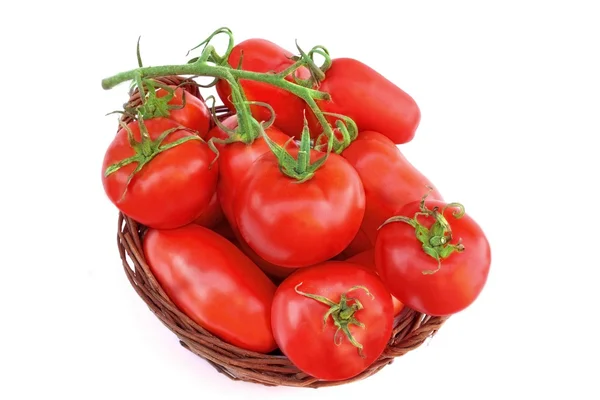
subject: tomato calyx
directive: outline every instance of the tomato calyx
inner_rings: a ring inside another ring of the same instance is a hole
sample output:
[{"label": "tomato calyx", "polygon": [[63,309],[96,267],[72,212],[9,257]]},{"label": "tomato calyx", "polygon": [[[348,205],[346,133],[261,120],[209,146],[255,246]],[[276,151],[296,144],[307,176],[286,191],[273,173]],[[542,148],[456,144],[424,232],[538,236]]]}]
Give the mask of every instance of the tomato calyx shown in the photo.
[{"label": "tomato calyx", "polygon": [[131,128],[122,121],[119,122],[122,128],[126,130],[130,147],[134,150],[135,154],[132,156],[115,163],[107,167],[103,176],[107,177],[122,168],[132,163],[137,163],[136,167],[129,176],[119,202],[123,199],[126,193],[132,178],[140,171],[155,157],[161,153],[188,141],[193,140],[203,140],[197,135],[189,135],[174,141],[164,145],[163,143],[167,136],[179,130],[186,130],[190,131],[190,129],[182,126],[171,128],[163,132],[157,139],[153,140],[150,137],[146,126],[143,119],[139,116],[137,120],[141,137],[140,141],[136,141],[133,135]]},{"label": "tomato calyx", "polygon": [[297,183],[302,183],[312,178],[317,170],[324,165],[330,153],[333,142],[333,137],[330,138],[328,146],[327,153],[312,163],[310,159],[311,151],[311,140],[307,122],[305,117],[305,123],[297,155],[295,159],[286,149],[288,143],[293,140],[293,136],[284,146],[281,146],[268,137],[268,136],[263,130],[263,136],[265,141],[278,161],[280,171],[285,175],[297,181]]},{"label": "tomato calyx", "polygon": [[[424,252],[436,260],[438,264],[436,269],[421,271],[425,275],[430,275],[440,271],[442,264],[442,260],[448,258],[451,254],[463,252],[465,248],[460,239],[456,244],[450,243],[453,238],[452,230],[450,224],[444,215],[447,208],[458,208],[453,214],[454,218],[459,219],[466,213],[463,205],[459,203],[448,203],[440,210],[437,206],[429,210],[425,204],[426,197],[434,190],[429,186],[429,191],[422,198],[420,204],[419,211],[414,214],[413,218],[402,216],[394,216],[385,221],[378,229],[389,223],[400,222],[407,223],[415,229],[416,237],[421,243]],[[419,217],[433,218],[434,221],[429,228],[423,225],[418,221]]]},{"label": "tomato calyx", "polygon": [[[126,104],[124,108],[126,113],[133,115],[140,115],[146,120],[159,117],[168,118],[170,115],[170,111],[184,108],[186,105],[186,91],[182,90],[182,104],[178,105],[173,105],[168,103],[175,97],[175,91],[173,88],[156,81],[148,79],[143,79],[138,75],[136,78],[136,86],[140,94],[141,105],[135,107],[131,107]],[[158,97],[156,94],[157,87],[167,92],[164,96]]]},{"label": "tomato calyx", "polygon": [[333,132],[333,137],[331,137],[329,133],[324,132],[319,135],[315,142],[314,150],[322,151],[327,146],[329,146],[329,141],[332,141],[332,151],[337,154],[341,154],[356,138],[358,135],[358,128],[355,122],[347,116],[335,113],[322,112],[323,115],[330,116],[336,118],[336,128]]},{"label": "tomato calyx", "polygon": [[304,283],[301,282],[294,287],[296,293],[303,296],[317,301],[330,307],[328,311],[324,314],[323,321],[323,329],[325,329],[330,316],[337,330],[334,335],[334,345],[339,346],[342,344],[343,338],[342,334],[345,335],[349,342],[356,347],[360,357],[364,358],[363,345],[356,340],[350,331],[349,326],[354,325],[359,327],[365,329],[365,324],[357,320],[355,316],[357,311],[364,309],[363,305],[358,299],[348,296],[348,293],[360,289],[364,291],[371,299],[375,298],[365,286],[358,285],[352,287],[345,292],[341,294],[339,302],[336,303],[326,297],[304,292],[297,289]]}]

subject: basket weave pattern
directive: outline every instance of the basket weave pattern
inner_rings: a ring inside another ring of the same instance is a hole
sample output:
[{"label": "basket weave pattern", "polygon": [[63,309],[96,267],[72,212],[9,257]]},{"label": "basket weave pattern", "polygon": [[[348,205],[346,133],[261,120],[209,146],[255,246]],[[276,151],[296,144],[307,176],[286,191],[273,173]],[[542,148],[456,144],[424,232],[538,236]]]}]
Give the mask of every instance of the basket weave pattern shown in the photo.
[{"label": "basket weave pattern", "polygon": [[[397,358],[422,345],[427,338],[433,336],[448,318],[446,317],[433,317],[405,308],[400,315],[396,317],[392,335],[384,352],[369,368],[359,375],[346,381],[324,382],[316,379],[302,372],[286,357],[280,354],[262,354],[242,349],[224,342],[198,325],[175,306],[158,284],[145,261],[142,245],[142,238],[146,228],[121,213],[118,219],[118,249],[127,278],[137,293],[159,320],[178,337],[181,345],[208,362],[220,372],[232,379],[252,382],[271,386],[280,385],[302,387],[313,387],[334,386],[365,378],[377,372]],[[190,94],[199,95],[198,88],[191,81],[188,86],[180,77],[165,77],[158,81],[170,85],[182,85]],[[131,93],[130,105],[139,104],[139,95],[136,91]],[[123,116],[123,122],[130,122],[129,117]]]}]

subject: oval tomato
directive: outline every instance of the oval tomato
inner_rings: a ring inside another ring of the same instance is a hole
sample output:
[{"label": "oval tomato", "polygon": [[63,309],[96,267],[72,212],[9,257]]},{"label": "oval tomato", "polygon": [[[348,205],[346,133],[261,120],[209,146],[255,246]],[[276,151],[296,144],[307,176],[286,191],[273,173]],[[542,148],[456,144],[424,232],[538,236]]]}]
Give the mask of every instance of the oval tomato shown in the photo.
[{"label": "oval tomato", "polygon": [[[211,127],[211,115],[210,111],[202,98],[199,98],[191,94],[180,87],[170,86],[173,91],[173,97],[168,101],[168,105],[176,107],[170,107],[168,112],[169,114],[168,118],[188,128],[196,131],[200,137],[205,138]],[[168,95],[168,92],[161,88],[156,89],[156,98],[162,98]]]},{"label": "oval tomato", "polygon": [[359,374],[370,366],[382,353],[390,339],[393,325],[392,303],[390,294],[376,274],[363,267],[352,263],[332,261],[299,270],[286,279],[278,288],[273,300],[272,311],[272,326],[275,339],[280,349],[300,370],[318,379],[332,381],[348,379]]},{"label": "oval tomato", "polygon": [[428,179],[408,161],[394,143],[378,132],[366,131],[359,133],[358,137],[341,154],[354,168],[358,173],[363,184],[366,198],[366,207],[364,219],[361,226],[361,231],[350,246],[346,253],[350,256],[366,249],[365,236],[371,243],[371,248],[374,246],[379,226],[405,204],[420,200],[424,192],[430,187],[435,189],[428,195],[430,199],[442,200],[442,196]]},{"label": "oval tomato", "polygon": [[145,236],[143,244],[145,257],[152,272],[165,292],[177,307],[198,324],[228,343],[252,351],[267,353],[273,351],[276,347],[270,324],[271,306],[276,287],[257,266],[229,241],[204,227],[191,224],[181,228],[169,230],[149,230]]},{"label": "oval tomato", "polygon": [[[374,248],[357,254],[345,260],[346,262],[358,264],[366,267],[375,272],[377,271],[375,264],[375,259]],[[392,295],[393,311],[393,315],[397,317],[404,308],[404,304]]]},{"label": "oval tomato", "polygon": [[[325,78],[317,89],[329,93],[332,99],[328,101],[317,101],[319,108],[323,111],[340,114],[350,117],[357,124],[359,131],[370,130],[382,133],[396,144],[407,143],[413,139],[421,118],[420,110],[413,98],[395,84],[373,69],[360,61],[349,58],[332,59],[332,64],[325,74]],[[307,119],[309,120],[311,133],[315,136],[322,132],[322,127],[317,121],[313,113],[307,107]],[[330,123],[334,124],[335,118],[330,117]]]},{"label": "oval tomato", "polygon": [[[154,118],[144,122],[148,135],[144,145],[137,144],[137,153],[129,142],[127,128],[120,129],[106,151],[103,162],[102,181],[107,196],[120,211],[142,224],[151,227],[163,229],[175,228],[192,222],[206,209],[215,191],[218,175],[218,166],[209,167],[215,156],[208,146],[193,133],[185,129],[178,129],[179,125],[171,120],[163,118]],[[169,132],[160,145],[167,146],[179,140],[192,139],[165,150],[151,158],[150,154],[158,145],[157,139],[166,132]],[[139,122],[135,121],[126,126],[131,130],[133,139],[139,143],[141,139]],[[132,161],[106,176],[107,167],[128,159]],[[139,158],[133,162],[135,154],[145,157],[146,162],[142,169],[133,174],[140,164]]]},{"label": "oval tomato", "polygon": [[[387,223],[380,230],[377,238],[375,250],[375,263],[379,274],[391,293],[407,306],[417,311],[434,316],[447,316],[463,310],[476,300],[485,285],[489,272],[491,260],[490,246],[486,237],[480,226],[470,216],[457,214],[460,210],[452,204],[448,205],[441,201],[427,199],[422,207],[421,202],[412,202],[401,209],[396,215],[405,219]],[[418,225],[415,221],[417,213],[426,213],[418,216]],[[443,228],[448,225],[450,230]]]},{"label": "oval tomato", "polygon": [[[332,153],[324,164],[308,180],[300,182],[283,174],[278,161],[273,153],[267,153],[253,164],[244,181],[238,189],[234,205],[234,213],[239,230],[246,243],[263,259],[273,264],[285,267],[304,267],[328,260],[343,251],[353,239],[359,228],[364,214],[365,200],[364,191],[359,177],[355,170],[339,155]],[[310,151],[310,158],[312,163],[325,155],[316,151]],[[290,154],[294,157],[298,154],[298,149],[290,149]]]},{"label": "oval tomato", "polygon": [[[248,100],[269,103],[275,112],[276,116],[274,125],[290,136],[296,136],[300,134],[304,125],[304,101],[295,95],[275,86],[265,83],[240,79],[240,84]],[[293,54],[270,41],[257,38],[253,38],[238,43],[229,55],[228,62],[232,67],[247,71],[264,73],[271,72],[278,73],[283,71],[294,64]],[[226,80],[218,80],[216,88],[221,100],[232,112],[236,111],[230,100],[231,90]],[[270,119],[270,113],[267,108],[257,105],[250,105],[252,114],[258,121]],[[296,71],[295,76],[301,79],[310,79],[310,72],[306,67],[301,67]],[[286,79],[293,82],[293,76],[289,75]]]},{"label": "oval tomato", "polygon": [[[259,137],[250,144],[246,144],[242,142],[235,142],[224,145],[218,144],[216,146],[219,152],[218,162],[219,166],[219,180],[217,186],[217,192],[223,213],[235,233],[237,231],[237,227],[233,212],[233,202],[236,197],[237,188],[254,162],[261,156],[271,150],[262,137]],[[281,145],[285,144],[290,138],[275,127],[272,126],[266,130],[267,135],[275,142]],[[218,126],[209,131],[208,138],[226,139],[230,136]],[[238,125],[237,116],[234,115],[227,118],[222,122],[225,127],[229,129],[235,129]]]}]

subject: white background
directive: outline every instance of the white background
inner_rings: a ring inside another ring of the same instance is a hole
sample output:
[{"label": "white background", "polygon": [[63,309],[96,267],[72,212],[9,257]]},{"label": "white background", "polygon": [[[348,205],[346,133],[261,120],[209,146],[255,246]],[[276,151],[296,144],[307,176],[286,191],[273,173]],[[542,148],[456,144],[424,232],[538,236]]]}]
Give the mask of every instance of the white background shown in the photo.
[{"label": "white background", "polygon": [[[600,111],[599,13],[591,1],[413,2],[258,1],[196,2],[73,2],[23,2],[3,6],[0,30],[2,87],[1,106],[0,201],[2,236],[0,243],[0,398],[4,399],[223,398],[266,399],[295,398],[374,398],[377,392],[393,398],[450,399],[560,398],[599,399],[596,380],[600,355],[595,322],[598,316],[599,236],[598,204]],[[368,63],[413,95],[422,109],[422,123],[413,142],[401,147],[409,159],[437,185],[447,200],[460,201],[485,230],[492,245],[493,265],[485,291],[472,307],[451,319],[433,340],[365,381],[330,389],[271,388],[230,381],[200,359],[180,347],[174,335],[153,316],[126,281],[116,249],[116,212],[105,196],[99,179],[102,156],[116,129],[116,117],[103,114],[119,108],[126,98],[126,84],[103,92],[100,79],[135,66],[135,44],[139,34],[146,65],[185,62],[185,53],[219,26],[230,26],[239,41],[251,37],[265,37],[293,50],[295,38],[305,48],[322,43],[334,57],[350,56]]]}]

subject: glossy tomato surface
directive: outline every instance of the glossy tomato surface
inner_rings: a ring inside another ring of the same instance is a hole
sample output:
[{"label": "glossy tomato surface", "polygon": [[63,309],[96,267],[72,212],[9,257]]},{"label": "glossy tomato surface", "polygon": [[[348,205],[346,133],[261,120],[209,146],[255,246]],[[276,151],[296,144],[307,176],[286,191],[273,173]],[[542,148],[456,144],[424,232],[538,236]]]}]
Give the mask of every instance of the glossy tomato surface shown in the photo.
[{"label": "glossy tomato surface", "polygon": [[[270,148],[262,137],[258,137],[252,144],[246,144],[242,142],[238,142],[226,144],[217,144],[219,155],[218,161],[219,167],[219,179],[217,187],[218,198],[223,212],[230,225],[235,233],[237,230],[237,225],[233,213],[233,202],[236,197],[236,193],[241,182],[254,162],[264,154],[270,152]],[[285,144],[290,138],[278,129],[273,126],[265,130],[271,140],[281,145]],[[220,128],[215,126],[209,133],[208,138],[226,139],[230,136]],[[229,129],[235,129],[238,125],[237,116],[233,115],[223,121],[223,125]]]},{"label": "glossy tomato surface", "polygon": [[[365,200],[364,191],[358,174],[343,158],[336,154],[331,154],[323,166],[317,170],[312,178],[302,182],[284,175],[281,170],[277,158],[271,153],[267,153],[253,164],[244,181],[239,187],[234,204],[234,213],[239,231],[246,242],[261,258],[273,264],[285,267],[304,267],[325,261],[342,252],[354,238],[360,226],[364,214]],[[311,150],[311,159],[313,163],[324,154]],[[295,157],[298,153],[293,149],[289,152]]]},{"label": "glossy tomato surface", "polygon": [[[218,175],[218,165],[209,166],[216,156],[204,142],[198,139],[185,142],[162,152],[153,158],[127,183],[131,174],[138,166],[137,162],[126,165],[106,177],[105,172],[108,166],[133,156],[135,152],[129,142],[126,128],[121,128],[105,153],[102,169],[102,181],[106,194],[118,209],[138,222],[147,226],[162,229],[176,228],[192,222],[205,210],[215,192]],[[144,122],[149,136],[154,141],[164,132],[179,126],[176,122],[163,118],[154,118]],[[185,129],[178,129],[168,135],[162,143],[166,145],[175,141],[195,134]],[[141,139],[139,123],[134,121],[128,125],[136,142]]]},{"label": "glossy tomato surface", "polygon": [[[289,136],[300,136],[303,127],[304,115],[304,101],[295,95],[285,90],[266,83],[241,79],[240,83],[248,100],[266,102],[272,107],[276,114],[275,125]],[[268,72],[280,73],[295,63],[291,58],[293,54],[274,43],[265,39],[253,38],[238,43],[233,49],[228,59],[229,64],[235,68],[239,67],[246,71],[267,73]],[[216,86],[219,96],[223,102],[231,111],[235,111],[230,99],[231,91],[229,84],[221,79]],[[251,112],[258,121],[266,121],[270,119],[270,113],[267,108],[257,105],[251,105]],[[295,71],[296,77],[303,79],[310,79],[310,72],[304,66]],[[293,82],[293,76],[289,75],[286,79]]]},{"label": "glossy tomato surface", "polygon": [[[180,87],[171,87],[169,88],[173,90],[173,97],[167,104],[175,107],[170,107],[168,118],[188,128],[196,131],[200,137],[205,138],[211,126],[211,116],[210,111],[204,100],[191,94]],[[169,93],[160,87],[156,92],[157,98],[162,98]]]},{"label": "glossy tomato surface", "polygon": [[228,343],[245,349],[262,353],[268,353],[276,348],[270,324],[271,306],[276,287],[256,265],[231,243],[214,232],[198,225],[191,224],[181,228],[169,230],[149,230],[143,241],[144,252],[148,265],[159,283],[171,300],[187,315],[198,324]]},{"label": "glossy tomato surface", "polygon": [[431,199],[442,200],[442,196],[429,179],[410,163],[393,142],[378,132],[366,131],[360,133],[355,141],[342,152],[342,156],[352,165],[359,175],[364,187],[366,199],[366,207],[364,219],[361,225],[361,231],[352,244],[348,252],[350,256],[368,248],[367,240],[374,246],[379,226],[396,212],[400,208],[409,203],[420,200],[430,187],[434,189],[427,195]]},{"label": "glossy tomato surface", "polygon": [[[273,301],[272,312],[272,326],[276,342],[283,353],[302,371],[319,379],[333,381],[346,379],[356,376],[369,367],[382,353],[391,337],[393,317],[391,296],[377,275],[369,269],[352,263],[331,261],[319,265],[299,270],[286,279],[278,288]],[[348,301],[344,307],[345,311],[340,314],[340,308],[328,315],[324,325],[324,319],[331,307],[304,294],[321,296],[340,306],[343,294]],[[350,337],[333,323],[337,319],[341,326],[347,327]],[[358,307],[357,301],[363,307]],[[349,338],[354,338],[355,344]],[[352,310],[353,305],[357,308]]]},{"label": "glossy tomato surface", "polygon": [[[364,266],[377,273],[377,270],[375,264],[375,258],[374,249],[370,249],[357,254],[345,260],[346,262],[358,264]],[[393,312],[394,316],[399,315],[404,308],[404,306],[401,301],[400,301],[392,295],[393,308]]]},{"label": "glossy tomato surface", "polygon": [[[332,65],[326,72],[326,77],[317,89],[331,94],[331,100],[317,102],[322,111],[341,114],[352,118],[358,127],[359,131],[370,130],[379,132],[397,144],[407,143],[413,139],[421,118],[421,112],[415,100],[407,93],[384,76],[367,65],[357,60],[349,58],[338,58],[332,60]],[[307,111],[312,134],[318,134],[323,130],[316,120],[313,113]],[[331,123],[335,121],[334,117],[330,119]]]},{"label": "glossy tomato surface", "polygon": [[[458,210],[454,207],[449,207],[442,213],[450,225],[452,232],[451,244],[463,243],[464,251],[452,253],[439,264],[436,259],[425,252],[421,241],[417,239],[414,227],[402,221],[388,223],[381,228],[378,235],[375,250],[375,262],[378,273],[392,294],[407,306],[417,311],[434,316],[446,316],[462,311],[475,301],[483,289],[489,273],[491,261],[491,255],[489,243],[481,227],[467,214],[457,219],[452,214]],[[420,202],[413,202],[402,208],[396,215],[412,218],[420,210]],[[447,204],[443,202],[433,200],[424,202],[428,209],[439,208],[440,212]],[[424,227],[431,227],[436,218],[421,216],[418,220]]]}]

